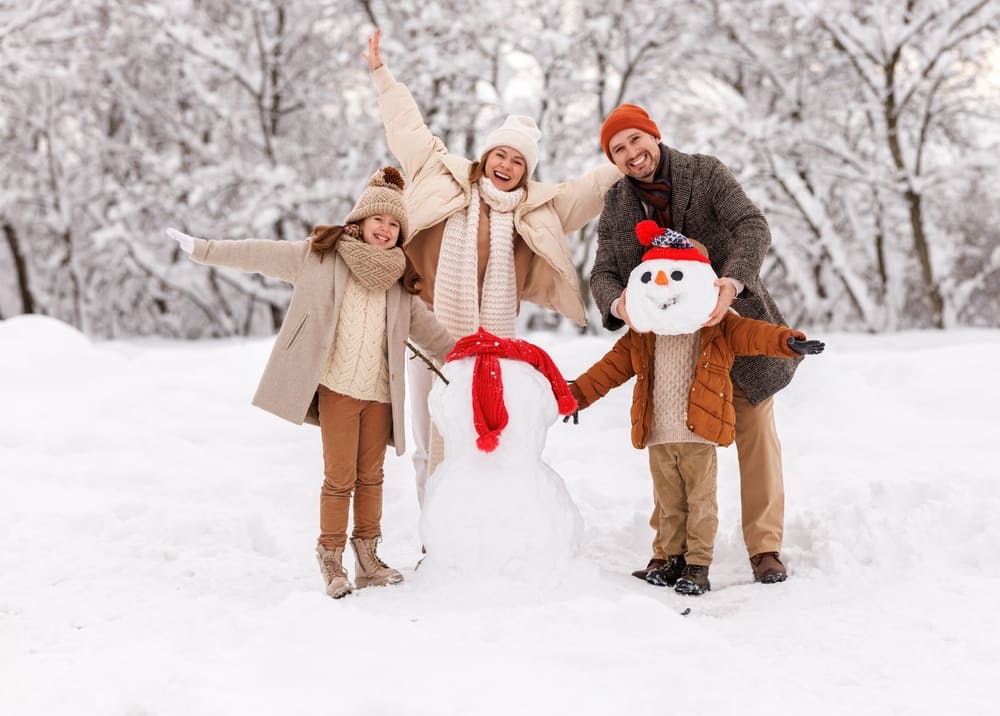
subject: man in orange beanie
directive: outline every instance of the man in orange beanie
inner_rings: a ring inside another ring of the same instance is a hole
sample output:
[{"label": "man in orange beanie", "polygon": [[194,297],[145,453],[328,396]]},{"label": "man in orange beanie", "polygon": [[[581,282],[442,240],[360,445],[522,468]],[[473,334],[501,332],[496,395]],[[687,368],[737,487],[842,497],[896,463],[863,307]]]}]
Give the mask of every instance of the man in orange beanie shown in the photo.
[{"label": "man in orange beanie", "polygon": [[[728,168],[716,157],[682,153],[662,143],[659,128],[642,107],[624,103],[612,111],[601,126],[600,141],[605,153],[624,175],[607,193],[598,228],[598,247],[589,285],[606,327],[613,331],[630,324],[625,289],[631,270],[641,262],[645,247],[634,238],[636,223],[647,218],[699,241],[706,247],[718,278],[719,301],[705,325],[718,323],[731,307],[743,316],[784,325],[784,319],[761,281],[760,268],[771,241],[767,220],[749,198]],[[788,575],[780,557],[784,520],[784,494],[780,447],[773,416],[773,395],[790,381],[800,360],[785,360],[760,356],[738,356],[731,371],[736,413],[736,440],[740,469],[743,535],[756,582],[770,583],[783,581]],[[677,562],[676,555],[668,554],[657,532],[649,565],[633,573],[653,584],[666,584],[672,575],[666,574]],[[656,530],[659,525],[659,509],[655,501],[651,525]]]}]

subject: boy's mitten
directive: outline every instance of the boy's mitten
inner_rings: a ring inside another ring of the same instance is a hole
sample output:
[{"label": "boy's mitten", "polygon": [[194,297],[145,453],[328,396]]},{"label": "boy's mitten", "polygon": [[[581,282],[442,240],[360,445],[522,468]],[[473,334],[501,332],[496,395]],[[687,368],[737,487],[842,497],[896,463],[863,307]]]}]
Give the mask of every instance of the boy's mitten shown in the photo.
[{"label": "boy's mitten", "polygon": [[794,337],[789,337],[787,341],[788,346],[794,351],[802,355],[811,354],[818,354],[823,352],[825,348],[825,344],[817,340],[800,340]]}]

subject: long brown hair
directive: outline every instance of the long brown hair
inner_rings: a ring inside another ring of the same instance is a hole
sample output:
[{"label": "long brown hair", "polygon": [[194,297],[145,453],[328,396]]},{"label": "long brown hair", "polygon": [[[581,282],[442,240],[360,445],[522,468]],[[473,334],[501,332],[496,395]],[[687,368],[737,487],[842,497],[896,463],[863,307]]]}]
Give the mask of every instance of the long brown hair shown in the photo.
[{"label": "long brown hair", "polygon": [[[481,158],[471,164],[469,172],[469,179],[470,183],[475,183],[484,175],[486,159],[496,148],[492,148],[482,154]],[[528,174],[527,167],[525,167],[525,172],[518,184],[511,190],[514,191],[526,186],[528,182]]]},{"label": "long brown hair", "polygon": [[[322,261],[326,253],[335,249],[341,237],[345,232],[345,226],[337,225],[319,225],[314,227],[309,239],[311,242],[311,250],[319,254]],[[361,228],[356,224],[349,224],[359,230]]]},{"label": "long brown hair", "polygon": [[400,250],[402,250],[405,258],[405,266],[403,275],[401,281],[404,289],[411,295],[418,295],[421,291],[423,287],[423,277],[418,273],[404,249],[400,245]]},{"label": "long brown hair", "polygon": [[[309,238],[312,251],[319,254],[321,262],[327,253],[334,250],[344,234],[361,236],[361,227],[354,222],[345,226],[335,225],[328,226],[324,225],[316,226]],[[401,236],[396,243],[396,247],[402,251],[405,261],[404,271],[400,280],[405,290],[412,295],[419,294],[423,286],[423,278],[416,270],[402,245]]]}]

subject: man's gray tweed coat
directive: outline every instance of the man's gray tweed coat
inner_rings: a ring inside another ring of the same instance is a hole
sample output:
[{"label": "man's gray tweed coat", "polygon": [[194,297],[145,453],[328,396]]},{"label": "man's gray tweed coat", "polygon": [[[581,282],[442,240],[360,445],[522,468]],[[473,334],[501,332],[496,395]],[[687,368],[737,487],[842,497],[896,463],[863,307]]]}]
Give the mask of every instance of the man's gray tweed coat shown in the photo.
[{"label": "man's gray tweed coat", "polygon": [[[758,274],[771,240],[768,225],[762,213],[746,195],[733,175],[721,161],[709,155],[685,154],[660,144],[662,151],[668,154],[672,191],[670,228],[700,242],[707,248],[712,266],[718,275],[740,280],[746,287],[731,305],[740,315],[780,324],[786,323]],[[626,178],[622,178],[606,193],[604,209],[599,219],[597,253],[590,279],[590,287],[606,328],[616,330],[625,324],[610,313],[611,304],[621,293],[633,268],[640,263],[646,248],[637,241],[635,225],[647,217],[644,207]],[[739,356],[732,367],[731,377],[743,390],[752,403],[759,403],[787,385],[801,359],[779,359],[762,356]]]}]

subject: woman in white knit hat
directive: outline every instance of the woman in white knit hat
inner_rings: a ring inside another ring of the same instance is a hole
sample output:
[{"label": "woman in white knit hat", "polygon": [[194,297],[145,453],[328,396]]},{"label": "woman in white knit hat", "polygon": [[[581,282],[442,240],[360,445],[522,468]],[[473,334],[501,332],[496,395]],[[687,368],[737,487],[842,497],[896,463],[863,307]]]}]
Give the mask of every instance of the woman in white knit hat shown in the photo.
[{"label": "woman in white knit hat", "polygon": [[[338,599],[360,586],[398,584],[404,575],[382,562],[375,549],[381,537],[383,466],[387,443],[401,456],[405,450],[403,415],[404,392],[403,367],[406,341],[410,336],[434,358],[442,361],[455,342],[418,297],[420,278],[400,246],[408,235],[408,222],[402,194],[404,179],[394,167],[385,167],[374,174],[342,226],[318,226],[306,241],[237,240],[225,241],[198,239],[170,228],[166,231],[194,261],[265,274],[294,284],[290,303],[253,401],[256,406],[297,424],[307,422],[320,425],[325,475],[320,495],[320,529],[316,551],[327,594]],[[355,582],[352,586],[343,564],[350,507],[354,515],[351,545],[355,553]]]},{"label": "woman in white knit hat", "polygon": [[[605,191],[621,177],[616,168],[604,166],[588,174],[556,185],[530,181],[538,161],[539,130],[532,118],[513,114],[489,134],[476,162],[453,154],[430,132],[407,86],[395,80],[379,54],[380,32],[376,29],[365,54],[379,97],[379,106],[389,145],[409,181],[405,196],[412,228],[405,248],[425,282],[420,295],[456,340],[483,328],[501,337],[513,337],[521,299],[549,308],[584,326],[587,319],[576,272],[565,237],[601,213]],[[422,503],[427,476],[442,456],[436,438],[431,452],[431,429],[426,400],[434,376],[410,370],[418,500]]]}]

